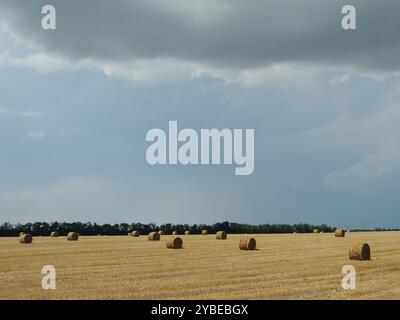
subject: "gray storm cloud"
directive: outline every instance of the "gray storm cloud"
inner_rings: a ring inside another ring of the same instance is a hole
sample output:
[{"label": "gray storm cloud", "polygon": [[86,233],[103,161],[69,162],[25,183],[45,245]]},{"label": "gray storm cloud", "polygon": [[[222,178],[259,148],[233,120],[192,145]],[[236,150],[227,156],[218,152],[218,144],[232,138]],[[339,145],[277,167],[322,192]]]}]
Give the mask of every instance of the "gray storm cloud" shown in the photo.
[{"label": "gray storm cloud", "polygon": [[[252,68],[285,62],[298,62],[337,65],[347,65],[364,70],[400,70],[400,20],[398,16],[400,5],[399,0],[353,0],[349,1],[289,0],[242,1],[208,0],[199,2],[148,0],[142,1],[110,0],[48,0],[44,1],[2,0],[0,4],[0,14],[5,25],[20,37],[50,52],[62,55],[72,59],[96,59],[106,61],[128,61],[138,59],[170,58],[182,61],[202,63],[236,69]],[[53,4],[57,10],[57,31],[45,33],[41,28],[41,7],[47,4]],[[353,4],[357,10],[357,30],[346,31],[341,28],[341,7],[346,4]]]}]

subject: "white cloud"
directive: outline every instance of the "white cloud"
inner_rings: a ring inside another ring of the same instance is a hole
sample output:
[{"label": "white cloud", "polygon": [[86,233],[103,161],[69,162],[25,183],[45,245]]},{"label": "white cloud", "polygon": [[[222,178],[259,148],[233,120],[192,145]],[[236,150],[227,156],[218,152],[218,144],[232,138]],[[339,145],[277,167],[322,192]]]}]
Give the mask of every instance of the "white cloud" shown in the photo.
[{"label": "white cloud", "polygon": [[277,87],[296,85],[304,85],[312,81],[321,80],[320,75],[324,73],[335,73],[348,72],[329,81],[333,84],[342,84],[348,81],[353,77],[366,78],[376,81],[383,81],[387,79],[400,76],[400,72],[366,72],[351,68],[314,64],[276,63],[268,66],[249,69],[221,68],[205,64],[182,61],[170,58],[146,59],[137,59],[129,61],[117,61],[113,62],[98,60],[90,58],[73,63],[62,56],[56,56],[38,51],[22,57],[5,53],[0,56],[0,66],[16,67],[33,69],[37,72],[45,74],[56,72],[75,71],[83,69],[90,70],[96,69],[100,70],[108,77],[120,78],[137,83],[154,84],[158,85],[163,84],[167,85],[184,83],[193,79],[210,78],[223,81],[228,84],[237,84],[245,88],[262,86]]},{"label": "white cloud", "polygon": [[0,107],[0,115],[8,115],[20,117],[31,118],[38,117],[42,115],[42,113],[40,112],[36,112],[27,110],[23,111],[16,111],[8,108],[2,107]]},{"label": "white cloud", "polygon": [[192,63],[170,59],[156,59],[152,60],[137,60],[130,62],[114,62],[116,63],[93,61],[87,61],[80,66],[95,67],[103,71],[105,75],[112,77],[119,77],[130,81],[159,84],[169,84],[183,83],[195,79],[209,78],[221,81],[227,84],[237,84],[245,88],[261,86],[268,86],[277,87],[292,85],[300,85],[316,79],[320,72],[330,70],[325,67],[320,67],[313,65],[284,63],[286,64],[275,64],[265,67],[241,70],[237,69],[213,67],[205,64]]},{"label": "white cloud", "polygon": [[226,69],[211,67],[204,65],[196,65],[193,67],[192,78],[200,78],[206,76],[223,80],[228,83],[236,83],[244,87],[271,86],[277,86],[298,85],[315,79],[324,68],[312,65],[287,63],[280,63],[278,64],[273,64],[267,67],[262,67],[251,69],[238,70],[236,69]]},{"label": "white cloud", "polygon": [[45,133],[41,132],[32,132],[28,134],[28,137],[31,139],[39,140],[44,138],[45,137]]},{"label": "white cloud", "polygon": [[376,81],[383,81],[389,78],[400,76],[400,72],[390,72],[382,71],[376,72],[359,70],[348,66],[334,66],[306,63],[274,63],[267,66],[260,66],[252,68],[242,68],[218,67],[203,63],[198,63],[170,58],[164,58],[120,60],[113,61],[90,58],[79,60],[74,63],[60,55],[51,55],[42,51],[38,48],[34,49],[26,44],[34,52],[24,56],[19,56],[6,52],[0,55],[0,67],[7,67],[28,68],[44,74],[70,71],[99,69],[108,77],[122,78],[136,83],[155,84],[171,84],[184,83],[192,79],[207,78],[217,79],[229,84],[237,84],[245,88],[261,86],[278,87],[293,85],[303,85],[310,81],[321,80],[318,76],[324,73],[337,73],[342,74],[331,79],[330,84],[342,84],[348,81],[353,77],[361,77]]},{"label": "white cloud", "polygon": [[400,174],[400,147],[397,143],[393,142],[384,146],[382,149],[375,153],[365,155],[360,162],[343,169],[338,169],[327,174],[321,182],[326,186],[337,191],[352,191],[358,193],[364,194],[381,186],[385,185],[386,179],[398,174]]},{"label": "white cloud", "polygon": [[47,135],[43,132],[30,132],[25,136],[20,138],[21,141],[34,140],[43,140],[46,136]]},{"label": "white cloud", "polygon": [[64,58],[56,56],[52,56],[44,53],[35,53],[20,57],[12,55],[7,52],[0,55],[0,66],[15,67],[23,67],[33,69],[38,72],[43,73],[48,73],[62,71],[74,71],[78,67],[69,62]]},{"label": "white cloud", "polygon": [[332,79],[331,82],[333,84],[341,84],[349,81],[351,77],[349,74],[345,74],[340,76],[339,76]]},{"label": "white cloud", "polygon": [[[400,174],[400,129],[398,124],[400,120],[400,111],[398,105],[400,94],[400,86],[384,97],[380,102],[367,112],[362,109],[367,106],[359,105],[359,113],[346,115],[342,112],[337,118],[318,127],[299,133],[300,141],[307,141],[313,152],[323,153],[330,163],[337,161],[341,165],[331,168],[321,181],[324,186],[332,190],[345,192],[349,191],[361,194],[365,194],[389,184],[392,177]],[[345,159],[352,159],[347,161],[347,165],[343,165]]]}]

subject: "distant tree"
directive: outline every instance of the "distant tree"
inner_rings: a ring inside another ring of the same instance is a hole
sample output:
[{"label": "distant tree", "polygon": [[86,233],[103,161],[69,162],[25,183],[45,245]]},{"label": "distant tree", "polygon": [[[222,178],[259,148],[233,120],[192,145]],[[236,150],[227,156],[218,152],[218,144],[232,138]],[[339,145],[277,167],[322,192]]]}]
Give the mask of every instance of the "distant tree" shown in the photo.
[{"label": "distant tree", "polygon": [[[225,221],[210,225],[204,224],[196,224],[192,225],[186,224],[171,224],[169,223],[159,226],[155,223],[146,224],[138,223],[133,223],[105,224],[101,225],[90,222],[83,223],[79,222],[74,222],[70,223],[66,222],[38,222],[13,225],[7,222],[0,225],[0,236],[16,236],[21,232],[30,233],[34,236],[42,235],[47,236],[53,231],[57,231],[60,235],[65,236],[68,232],[72,231],[80,233],[84,235],[126,235],[129,231],[137,230],[143,235],[147,234],[152,231],[163,230],[166,234],[170,234],[175,230],[182,234],[187,230],[194,234],[200,234],[204,229],[212,233],[222,230],[235,234],[248,233],[260,234],[261,233],[291,233],[295,231],[299,233],[310,233],[316,228],[326,232],[333,232],[335,229],[324,224],[320,225],[311,225],[302,223],[293,225],[283,224],[273,224],[251,225]],[[389,229],[381,229],[377,228],[376,231],[386,231]]]}]

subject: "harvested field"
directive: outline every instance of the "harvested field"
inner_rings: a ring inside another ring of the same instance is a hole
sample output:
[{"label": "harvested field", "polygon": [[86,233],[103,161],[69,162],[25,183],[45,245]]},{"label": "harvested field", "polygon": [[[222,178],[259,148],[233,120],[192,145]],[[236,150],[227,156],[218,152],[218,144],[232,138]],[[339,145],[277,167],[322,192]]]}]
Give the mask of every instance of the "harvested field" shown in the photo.
[{"label": "harvested field", "polygon": [[[78,241],[66,241],[65,238],[35,237],[31,245],[21,245],[17,237],[0,239],[0,299],[353,299],[400,299],[400,232],[353,233],[339,239],[328,233],[320,234],[250,235],[257,240],[257,251],[240,251],[238,245],[241,235],[230,234],[226,241],[217,241],[214,235],[185,235],[184,249],[178,250],[167,250],[164,239],[149,242],[146,236],[133,240],[126,236],[104,237],[81,236]],[[355,290],[344,291],[340,289],[342,266],[352,264],[357,270],[357,286]],[[57,273],[57,290],[42,290],[41,285],[42,276],[41,271],[44,265],[54,265]],[[371,246],[371,261],[350,261],[348,253],[352,246],[364,242]]]}]

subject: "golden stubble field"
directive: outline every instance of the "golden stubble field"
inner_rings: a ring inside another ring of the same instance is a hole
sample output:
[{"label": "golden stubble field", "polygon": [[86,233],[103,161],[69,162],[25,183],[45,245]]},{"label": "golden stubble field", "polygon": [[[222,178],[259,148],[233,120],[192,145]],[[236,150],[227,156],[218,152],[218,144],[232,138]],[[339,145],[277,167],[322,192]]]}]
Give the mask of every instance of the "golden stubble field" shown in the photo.
[{"label": "golden stubble field", "polygon": [[[228,240],[216,240],[214,235],[182,235],[184,248],[180,250],[165,249],[165,241],[168,236],[161,236],[161,241],[148,241],[146,236],[135,238],[124,236],[109,236],[81,237],[75,242],[68,241],[64,238],[34,237],[33,244],[20,244],[17,238],[0,238],[0,299],[381,299],[400,299],[400,232],[390,232],[374,233],[347,233],[345,238],[335,238],[333,234],[255,235],[258,251],[240,251],[237,246],[241,235],[228,235]],[[359,242],[367,242],[371,247],[372,261],[349,261],[348,248]],[[342,267],[351,263],[357,270],[357,289],[348,291],[341,291]],[[54,265],[57,273],[57,290],[44,290],[41,286],[42,277],[41,270],[44,265]]]}]

